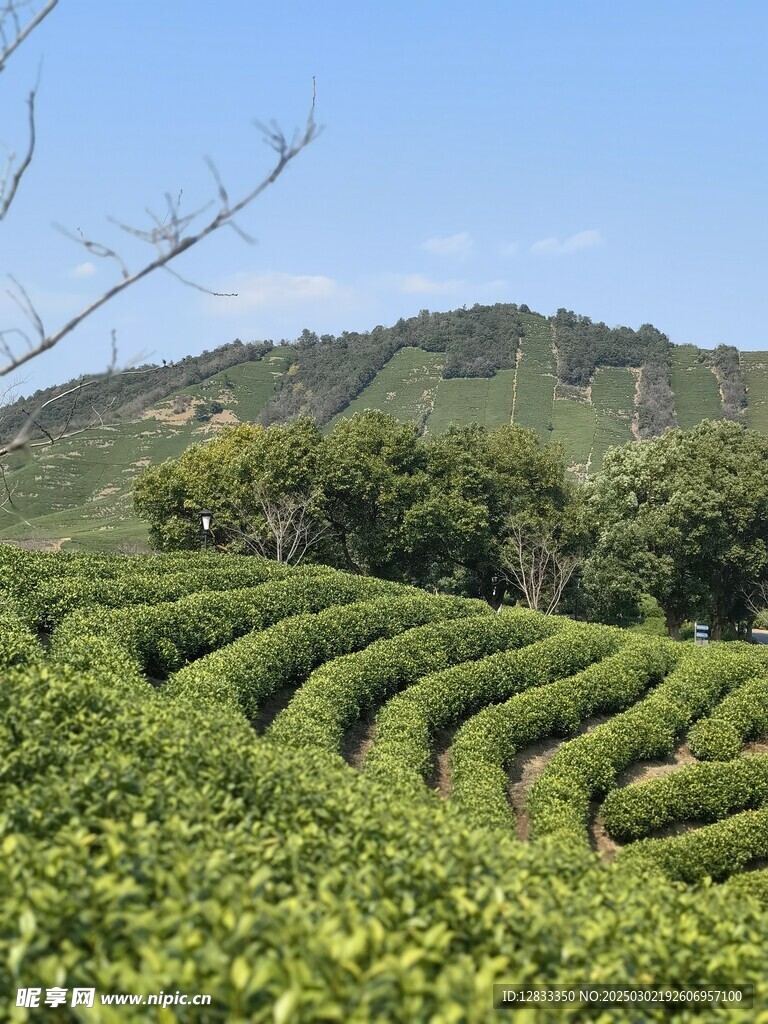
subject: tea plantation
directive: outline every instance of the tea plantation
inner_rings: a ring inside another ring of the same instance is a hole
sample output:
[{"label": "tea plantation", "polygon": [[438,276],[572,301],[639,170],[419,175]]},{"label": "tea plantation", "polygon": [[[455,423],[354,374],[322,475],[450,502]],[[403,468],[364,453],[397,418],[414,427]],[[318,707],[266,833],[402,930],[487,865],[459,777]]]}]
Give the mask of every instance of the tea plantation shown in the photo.
[{"label": "tea plantation", "polygon": [[[0,843],[4,857],[0,895],[0,1016],[3,1020],[264,1022],[331,1021],[475,1022],[496,1020],[492,985],[754,986],[754,1004],[589,1007],[576,1004],[519,1011],[516,1021],[768,1021],[765,937],[768,930],[768,716],[768,658],[759,648],[731,642],[703,648],[512,608],[494,614],[486,604],[315,566],[293,569],[255,558],[179,554],[148,557],[31,553],[0,545]],[[15,1006],[17,989],[30,985],[95,988],[97,993],[177,991],[212,995],[206,1008],[64,1007],[46,1011]]]}]

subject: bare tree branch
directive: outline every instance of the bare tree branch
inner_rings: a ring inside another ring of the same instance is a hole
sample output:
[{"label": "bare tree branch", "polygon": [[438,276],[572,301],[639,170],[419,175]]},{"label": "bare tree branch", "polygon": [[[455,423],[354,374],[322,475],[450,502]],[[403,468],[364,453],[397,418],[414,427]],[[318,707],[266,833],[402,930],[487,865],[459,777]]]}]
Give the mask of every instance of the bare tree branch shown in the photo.
[{"label": "bare tree branch", "polygon": [[580,558],[563,553],[551,529],[529,530],[512,520],[508,524],[508,541],[502,548],[502,565],[498,573],[508,582],[512,583],[520,590],[529,608],[551,615],[559,604],[564,589],[579,564]]},{"label": "bare tree branch", "polygon": [[[263,557],[287,564],[298,565],[309,550],[317,545],[331,530],[330,524],[314,511],[319,496],[315,493],[274,495],[258,484],[255,489],[255,497],[261,509],[263,523],[254,523],[247,532],[231,526],[227,527],[228,532],[239,538],[250,549]],[[233,503],[234,510],[244,523],[249,517],[245,510]]]},{"label": "bare tree branch", "polygon": [[23,158],[11,177],[11,171],[15,161],[15,155],[13,151],[9,152],[6,164],[0,184],[0,221],[4,219],[14,199],[21,181],[32,160],[36,141],[35,128],[35,116],[34,109],[37,86],[28,95],[29,142]]},{"label": "bare tree branch", "polygon": [[[4,335],[10,332],[0,332],[7,360],[0,368],[0,376],[4,376],[53,347],[96,311],[127,288],[161,268],[223,226],[231,226],[234,217],[274,183],[287,166],[318,134],[319,130],[314,121],[314,94],[313,103],[303,132],[289,143],[277,126],[263,129],[267,142],[279,156],[271,171],[250,191],[233,205],[226,203],[220,207],[216,215],[194,234],[183,236],[183,232],[200,212],[181,217],[168,196],[167,200],[169,208],[167,221],[162,223],[152,215],[156,227],[146,231],[120,224],[126,231],[155,246],[159,255],[140,269],[127,276],[125,267],[122,280],[107,290],[56,331],[47,333],[37,312],[23,287],[14,280],[18,294],[11,293],[16,302],[33,325],[38,341],[34,344],[29,340],[27,352],[16,355],[9,353]],[[78,240],[89,252],[120,259],[110,248],[87,239]]]},{"label": "bare tree branch", "polygon": [[[23,4],[18,0],[7,0],[6,4],[0,11],[0,45],[4,46],[0,54],[0,73],[4,70],[5,65],[10,57],[29,35],[51,12],[57,6],[58,0],[48,0],[47,4],[22,28],[18,18],[18,11]],[[10,19],[14,27],[14,37],[10,40],[5,29],[6,19]]]}]

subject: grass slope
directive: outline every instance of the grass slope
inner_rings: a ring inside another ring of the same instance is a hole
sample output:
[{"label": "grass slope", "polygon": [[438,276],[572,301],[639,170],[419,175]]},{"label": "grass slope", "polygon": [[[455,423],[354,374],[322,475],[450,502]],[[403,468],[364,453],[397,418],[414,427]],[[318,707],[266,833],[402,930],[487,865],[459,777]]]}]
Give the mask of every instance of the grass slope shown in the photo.
[{"label": "grass slope", "polygon": [[768,434],[768,352],[740,352],[740,362],[743,369],[747,391],[748,404],[746,411],[746,423],[749,428]]},{"label": "grass slope", "polygon": [[428,420],[429,433],[443,433],[452,423],[462,426],[477,422],[490,430],[511,422],[515,370],[501,370],[490,378],[456,378],[440,380],[436,391],[434,408]]},{"label": "grass slope", "polygon": [[548,321],[538,315],[520,314],[525,333],[521,342],[519,359],[516,374],[516,396],[514,412],[514,424],[535,429],[544,440],[549,439],[553,407],[556,370],[552,346],[551,330]]},{"label": "grass slope", "polygon": [[683,345],[672,348],[670,383],[675,396],[675,410],[678,424],[681,429],[690,429],[703,419],[718,419],[721,415],[721,404],[718,383],[710,368],[699,360],[705,353],[694,345]]},{"label": "grass slope", "polygon": [[572,398],[557,398],[553,402],[552,415],[553,430],[551,434],[552,441],[562,444],[565,450],[566,462],[572,472],[581,476],[586,475],[590,454],[593,448],[597,426],[597,419],[594,407],[589,403]]},{"label": "grass slope", "polygon": [[444,362],[444,354],[424,351],[416,348],[406,347],[398,351],[387,363],[368,387],[341,413],[330,422],[329,430],[340,420],[368,410],[379,410],[390,414],[404,422],[423,419],[432,412]]},{"label": "grass slope", "polygon": [[[182,392],[199,401],[182,414],[173,413],[175,398],[168,399],[139,422],[111,425],[91,430],[37,450],[32,458],[19,456],[14,462],[8,483],[14,491],[14,509],[0,514],[0,540],[65,541],[63,547],[86,550],[112,550],[146,544],[147,528],[133,517],[131,491],[134,479],[145,467],[178,457],[186,448],[205,439],[217,427],[236,420],[254,420],[275,392],[275,383],[289,363],[286,354],[278,352],[260,361],[244,363],[227,369]],[[200,401],[218,399],[226,409],[205,424],[194,419]]]},{"label": "grass slope", "polygon": [[289,354],[277,351],[259,361],[242,363],[219,372],[201,383],[184,389],[185,393],[203,399],[219,399],[226,407],[231,409],[241,422],[256,421],[263,408],[274,395],[276,384],[289,365]]},{"label": "grass slope", "polygon": [[607,367],[598,369],[595,374],[591,392],[597,422],[590,464],[590,475],[601,469],[604,454],[609,447],[624,444],[634,439],[632,431],[632,420],[634,413],[635,376],[628,368]]}]

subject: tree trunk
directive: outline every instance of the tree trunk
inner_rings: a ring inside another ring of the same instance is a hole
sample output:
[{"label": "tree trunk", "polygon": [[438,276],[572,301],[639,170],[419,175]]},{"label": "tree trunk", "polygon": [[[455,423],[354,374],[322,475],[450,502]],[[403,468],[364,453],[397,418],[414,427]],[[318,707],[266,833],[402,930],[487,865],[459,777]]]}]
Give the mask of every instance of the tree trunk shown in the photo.
[{"label": "tree trunk", "polygon": [[669,637],[674,640],[679,641],[680,639],[680,628],[684,620],[682,616],[670,610],[665,610],[665,619]]},{"label": "tree trunk", "polygon": [[724,623],[723,618],[716,616],[711,619],[710,626],[710,640],[715,641],[721,640],[723,631]]}]

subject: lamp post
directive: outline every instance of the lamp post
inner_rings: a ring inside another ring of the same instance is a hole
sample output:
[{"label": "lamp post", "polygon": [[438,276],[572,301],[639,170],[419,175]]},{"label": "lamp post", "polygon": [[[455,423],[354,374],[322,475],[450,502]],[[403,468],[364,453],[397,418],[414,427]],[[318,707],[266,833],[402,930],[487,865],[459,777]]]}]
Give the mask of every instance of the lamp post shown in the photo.
[{"label": "lamp post", "polygon": [[207,551],[208,541],[208,537],[211,530],[211,524],[213,515],[211,511],[207,509],[200,510],[200,519],[204,542],[204,550]]}]

